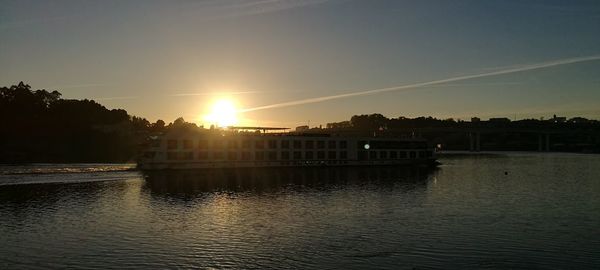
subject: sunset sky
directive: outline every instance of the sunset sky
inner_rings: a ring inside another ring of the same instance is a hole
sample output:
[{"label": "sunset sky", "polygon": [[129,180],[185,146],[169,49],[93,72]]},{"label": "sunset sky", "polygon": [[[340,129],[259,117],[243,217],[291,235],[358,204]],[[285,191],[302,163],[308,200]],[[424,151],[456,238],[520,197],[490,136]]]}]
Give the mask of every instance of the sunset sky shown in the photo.
[{"label": "sunset sky", "polygon": [[[600,24],[600,1],[503,1],[293,0],[80,1],[0,1],[0,86],[8,86],[23,81],[38,89],[59,90],[64,98],[93,99],[110,108],[122,108],[134,115],[169,122],[180,116],[200,124],[207,121],[205,116],[215,103],[226,101],[244,112],[237,115],[241,124],[294,127],[309,123],[315,125],[350,119],[352,115],[378,112],[390,117],[434,116],[440,118],[503,117],[516,118],[560,116],[600,118],[600,57]],[[585,60],[518,72],[467,79],[360,95],[344,96],[348,94],[510,69],[573,58]]]}]

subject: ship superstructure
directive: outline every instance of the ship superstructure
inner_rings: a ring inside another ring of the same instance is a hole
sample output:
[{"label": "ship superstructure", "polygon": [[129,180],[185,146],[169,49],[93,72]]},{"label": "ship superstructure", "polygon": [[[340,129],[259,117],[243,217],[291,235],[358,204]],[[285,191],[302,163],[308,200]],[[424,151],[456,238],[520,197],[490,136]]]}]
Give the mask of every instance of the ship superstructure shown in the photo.
[{"label": "ship superstructure", "polygon": [[206,168],[267,167],[310,166],[343,166],[421,164],[433,164],[435,160],[435,149],[429,146],[426,140],[417,138],[358,137],[323,134],[308,134],[288,132],[282,132],[286,128],[250,127],[231,127],[227,130],[185,131],[173,131],[153,139],[139,161],[140,169],[183,169]]}]

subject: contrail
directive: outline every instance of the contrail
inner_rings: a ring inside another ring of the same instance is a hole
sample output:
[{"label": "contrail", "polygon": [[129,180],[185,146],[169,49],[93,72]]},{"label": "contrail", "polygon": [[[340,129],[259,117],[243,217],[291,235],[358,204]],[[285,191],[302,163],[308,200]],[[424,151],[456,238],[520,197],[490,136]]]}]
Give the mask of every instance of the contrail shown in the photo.
[{"label": "contrail", "polygon": [[362,91],[336,95],[318,97],[267,105],[239,110],[239,112],[247,112],[268,109],[286,107],[306,104],[322,102],[330,100],[359,96],[368,95],[386,92],[396,91],[446,83],[466,80],[478,78],[494,76],[552,67],[557,66],[583,62],[600,60],[600,55],[592,55],[594,56],[589,56],[563,59],[534,64],[525,65],[518,67],[490,72],[467,75],[431,81],[399,86],[384,88]]}]

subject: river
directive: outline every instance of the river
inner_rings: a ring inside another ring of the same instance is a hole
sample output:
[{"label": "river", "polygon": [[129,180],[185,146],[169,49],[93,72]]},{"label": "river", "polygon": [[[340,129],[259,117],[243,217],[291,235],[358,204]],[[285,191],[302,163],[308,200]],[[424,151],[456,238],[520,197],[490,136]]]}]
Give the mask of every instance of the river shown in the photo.
[{"label": "river", "polygon": [[96,269],[161,268],[394,269],[600,269],[600,155],[510,153],[481,155],[448,155],[439,159],[442,165],[435,169],[382,167],[354,168],[212,170],[146,173],[135,170],[132,164],[40,164],[17,166],[0,166],[0,269],[42,268],[79,268]]}]

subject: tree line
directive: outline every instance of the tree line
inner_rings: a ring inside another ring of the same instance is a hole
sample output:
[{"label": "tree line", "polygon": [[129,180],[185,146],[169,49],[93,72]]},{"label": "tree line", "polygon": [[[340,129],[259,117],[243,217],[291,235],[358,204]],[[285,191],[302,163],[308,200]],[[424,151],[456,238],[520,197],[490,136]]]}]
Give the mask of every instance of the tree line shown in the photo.
[{"label": "tree line", "polygon": [[19,84],[0,88],[0,120],[2,124],[2,129],[0,133],[0,163],[53,162],[132,162],[149,136],[162,133],[172,128],[197,128],[194,124],[185,122],[182,117],[167,125],[162,119],[151,124],[146,118],[129,115],[124,109],[108,109],[95,101],[86,99],[80,100],[61,98],[61,93],[57,91],[37,90],[32,90],[30,85],[20,82]]},{"label": "tree line", "polygon": [[450,118],[446,119],[439,119],[432,117],[423,117],[409,118],[401,116],[396,118],[389,118],[381,114],[375,113],[371,114],[356,115],[352,116],[350,120],[346,121],[328,123],[326,126],[329,129],[339,129],[371,131],[394,129],[427,128],[525,128],[567,129],[576,128],[600,128],[600,121],[581,117],[575,117],[568,119],[565,117],[554,117],[547,119],[524,119],[512,121],[508,118],[491,118],[488,120],[484,120],[474,117],[468,121]]}]

